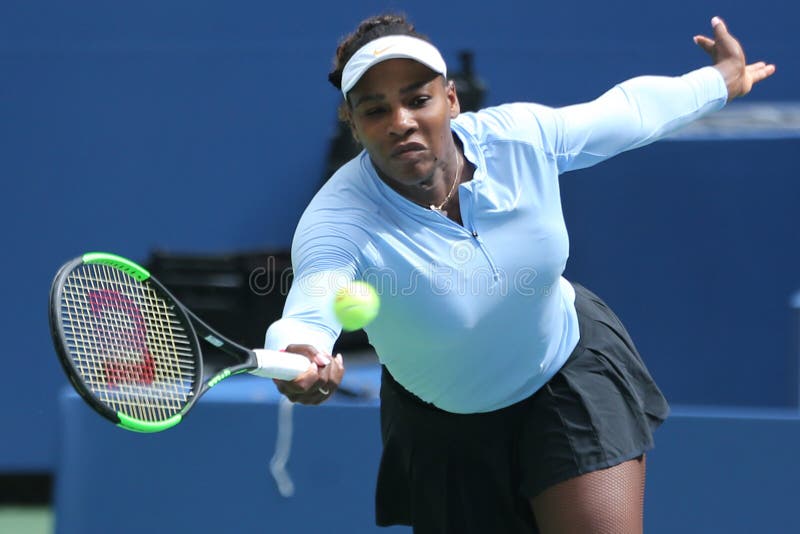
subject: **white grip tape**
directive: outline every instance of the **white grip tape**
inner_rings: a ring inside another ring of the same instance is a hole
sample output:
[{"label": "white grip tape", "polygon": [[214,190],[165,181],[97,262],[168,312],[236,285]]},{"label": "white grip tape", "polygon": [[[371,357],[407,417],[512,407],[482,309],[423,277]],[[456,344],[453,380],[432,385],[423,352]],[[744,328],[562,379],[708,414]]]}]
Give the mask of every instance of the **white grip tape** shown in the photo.
[{"label": "white grip tape", "polygon": [[275,378],[283,380],[293,380],[308,370],[313,365],[307,357],[299,354],[266,349],[253,349],[257,359],[258,367],[249,373],[266,378]]}]

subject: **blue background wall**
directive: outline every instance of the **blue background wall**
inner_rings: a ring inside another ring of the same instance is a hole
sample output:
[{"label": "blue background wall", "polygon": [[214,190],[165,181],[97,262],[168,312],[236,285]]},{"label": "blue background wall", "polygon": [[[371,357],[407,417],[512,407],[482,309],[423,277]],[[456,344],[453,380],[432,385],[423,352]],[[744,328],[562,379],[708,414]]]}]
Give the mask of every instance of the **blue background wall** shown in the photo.
[{"label": "blue background wall", "polygon": [[799,137],[790,139],[687,141],[665,141],[622,155],[596,167],[563,176],[561,182],[572,252],[566,276],[575,278],[603,295],[622,318],[670,402],[724,406],[798,406],[799,314],[790,310],[790,295],[800,289],[800,176],[794,162],[800,143]]},{"label": "blue background wall", "polygon": [[[690,36],[709,31],[710,16],[723,14],[753,59],[766,58],[779,64],[779,74],[754,92],[750,100],[797,100],[797,7],[782,0],[738,1],[608,2],[558,3],[466,0],[458,3],[404,2],[131,2],[6,0],[0,4],[0,173],[5,201],[0,220],[5,248],[2,320],[6,381],[0,391],[0,472],[52,470],[56,451],[58,391],[65,383],[50,345],[46,317],[47,293],[52,276],[62,261],[90,249],[111,250],[143,261],[153,247],[179,251],[213,252],[288,247],[295,222],[318,186],[339,96],[325,81],[336,41],[363,17],[390,8],[405,10],[439,45],[452,64],[462,47],[475,50],[477,70],[490,86],[489,103],[531,99],[555,106],[590,99],[619,81],[636,74],[678,74],[709,63]],[[797,406],[797,358],[787,303],[791,290],[799,288],[796,204],[800,197],[792,159],[798,148],[797,138],[776,142],[667,142],[564,178],[564,197],[573,246],[570,274],[605,295],[629,325],[655,373],[674,402]],[[695,364],[703,373],[686,376],[678,370]]]}]

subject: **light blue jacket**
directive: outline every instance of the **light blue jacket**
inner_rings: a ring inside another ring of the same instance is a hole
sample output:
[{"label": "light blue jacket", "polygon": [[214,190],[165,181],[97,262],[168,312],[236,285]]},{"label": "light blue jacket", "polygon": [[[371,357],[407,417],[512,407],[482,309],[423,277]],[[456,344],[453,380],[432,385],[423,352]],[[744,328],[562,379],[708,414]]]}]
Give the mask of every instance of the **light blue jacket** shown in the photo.
[{"label": "light blue jacket", "polygon": [[380,179],[365,151],[341,168],[316,194],[301,218],[294,237],[292,255],[295,278],[282,318],[269,327],[266,338],[266,348],[281,349],[291,343],[309,343],[329,353],[340,331],[332,312],[332,294],[345,280],[364,279],[374,284],[381,296],[381,314],[365,329],[383,364],[407,390],[445,410],[458,413],[486,412],[508,406],[533,394],[561,368],[580,339],[572,286],[562,276],[570,252],[557,179],[562,173],[592,165],[621,152],[648,144],[701,116],[722,107],[728,98],[725,83],[716,68],[706,67],[679,77],[637,77],[618,85],[593,102],[556,109],[529,103],[508,104],[458,116],[450,125],[463,144],[465,155],[475,168],[472,180],[458,187],[463,226],[398,194]]}]

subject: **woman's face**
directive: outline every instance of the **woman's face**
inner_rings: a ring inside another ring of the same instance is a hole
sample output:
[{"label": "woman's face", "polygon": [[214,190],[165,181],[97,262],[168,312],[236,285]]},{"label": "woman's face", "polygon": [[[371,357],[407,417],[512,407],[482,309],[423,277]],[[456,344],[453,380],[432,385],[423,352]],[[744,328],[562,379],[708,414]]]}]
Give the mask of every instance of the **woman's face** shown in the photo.
[{"label": "woman's face", "polygon": [[356,138],[363,145],[379,172],[402,187],[410,187],[431,185],[434,174],[452,160],[454,145],[450,128],[450,120],[459,114],[459,104],[453,85],[422,64],[410,59],[390,59],[377,64],[369,69],[349,93],[351,127]]}]

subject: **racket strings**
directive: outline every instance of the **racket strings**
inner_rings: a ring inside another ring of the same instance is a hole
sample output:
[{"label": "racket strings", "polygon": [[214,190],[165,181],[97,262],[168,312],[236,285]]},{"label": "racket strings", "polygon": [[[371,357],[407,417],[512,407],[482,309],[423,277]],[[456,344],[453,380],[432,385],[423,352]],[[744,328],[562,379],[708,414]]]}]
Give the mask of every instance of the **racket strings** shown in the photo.
[{"label": "racket strings", "polygon": [[102,264],[85,264],[78,267],[67,276],[62,292],[61,309],[63,329],[69,353],[76,369],[92,393],[112,410],[142,421],[152,422],[163,421],[179,413],[192,398],[196,369],[196,359],[190,337],[170,303],[158,295],[150,284],[138,281],[122,271]]}]

